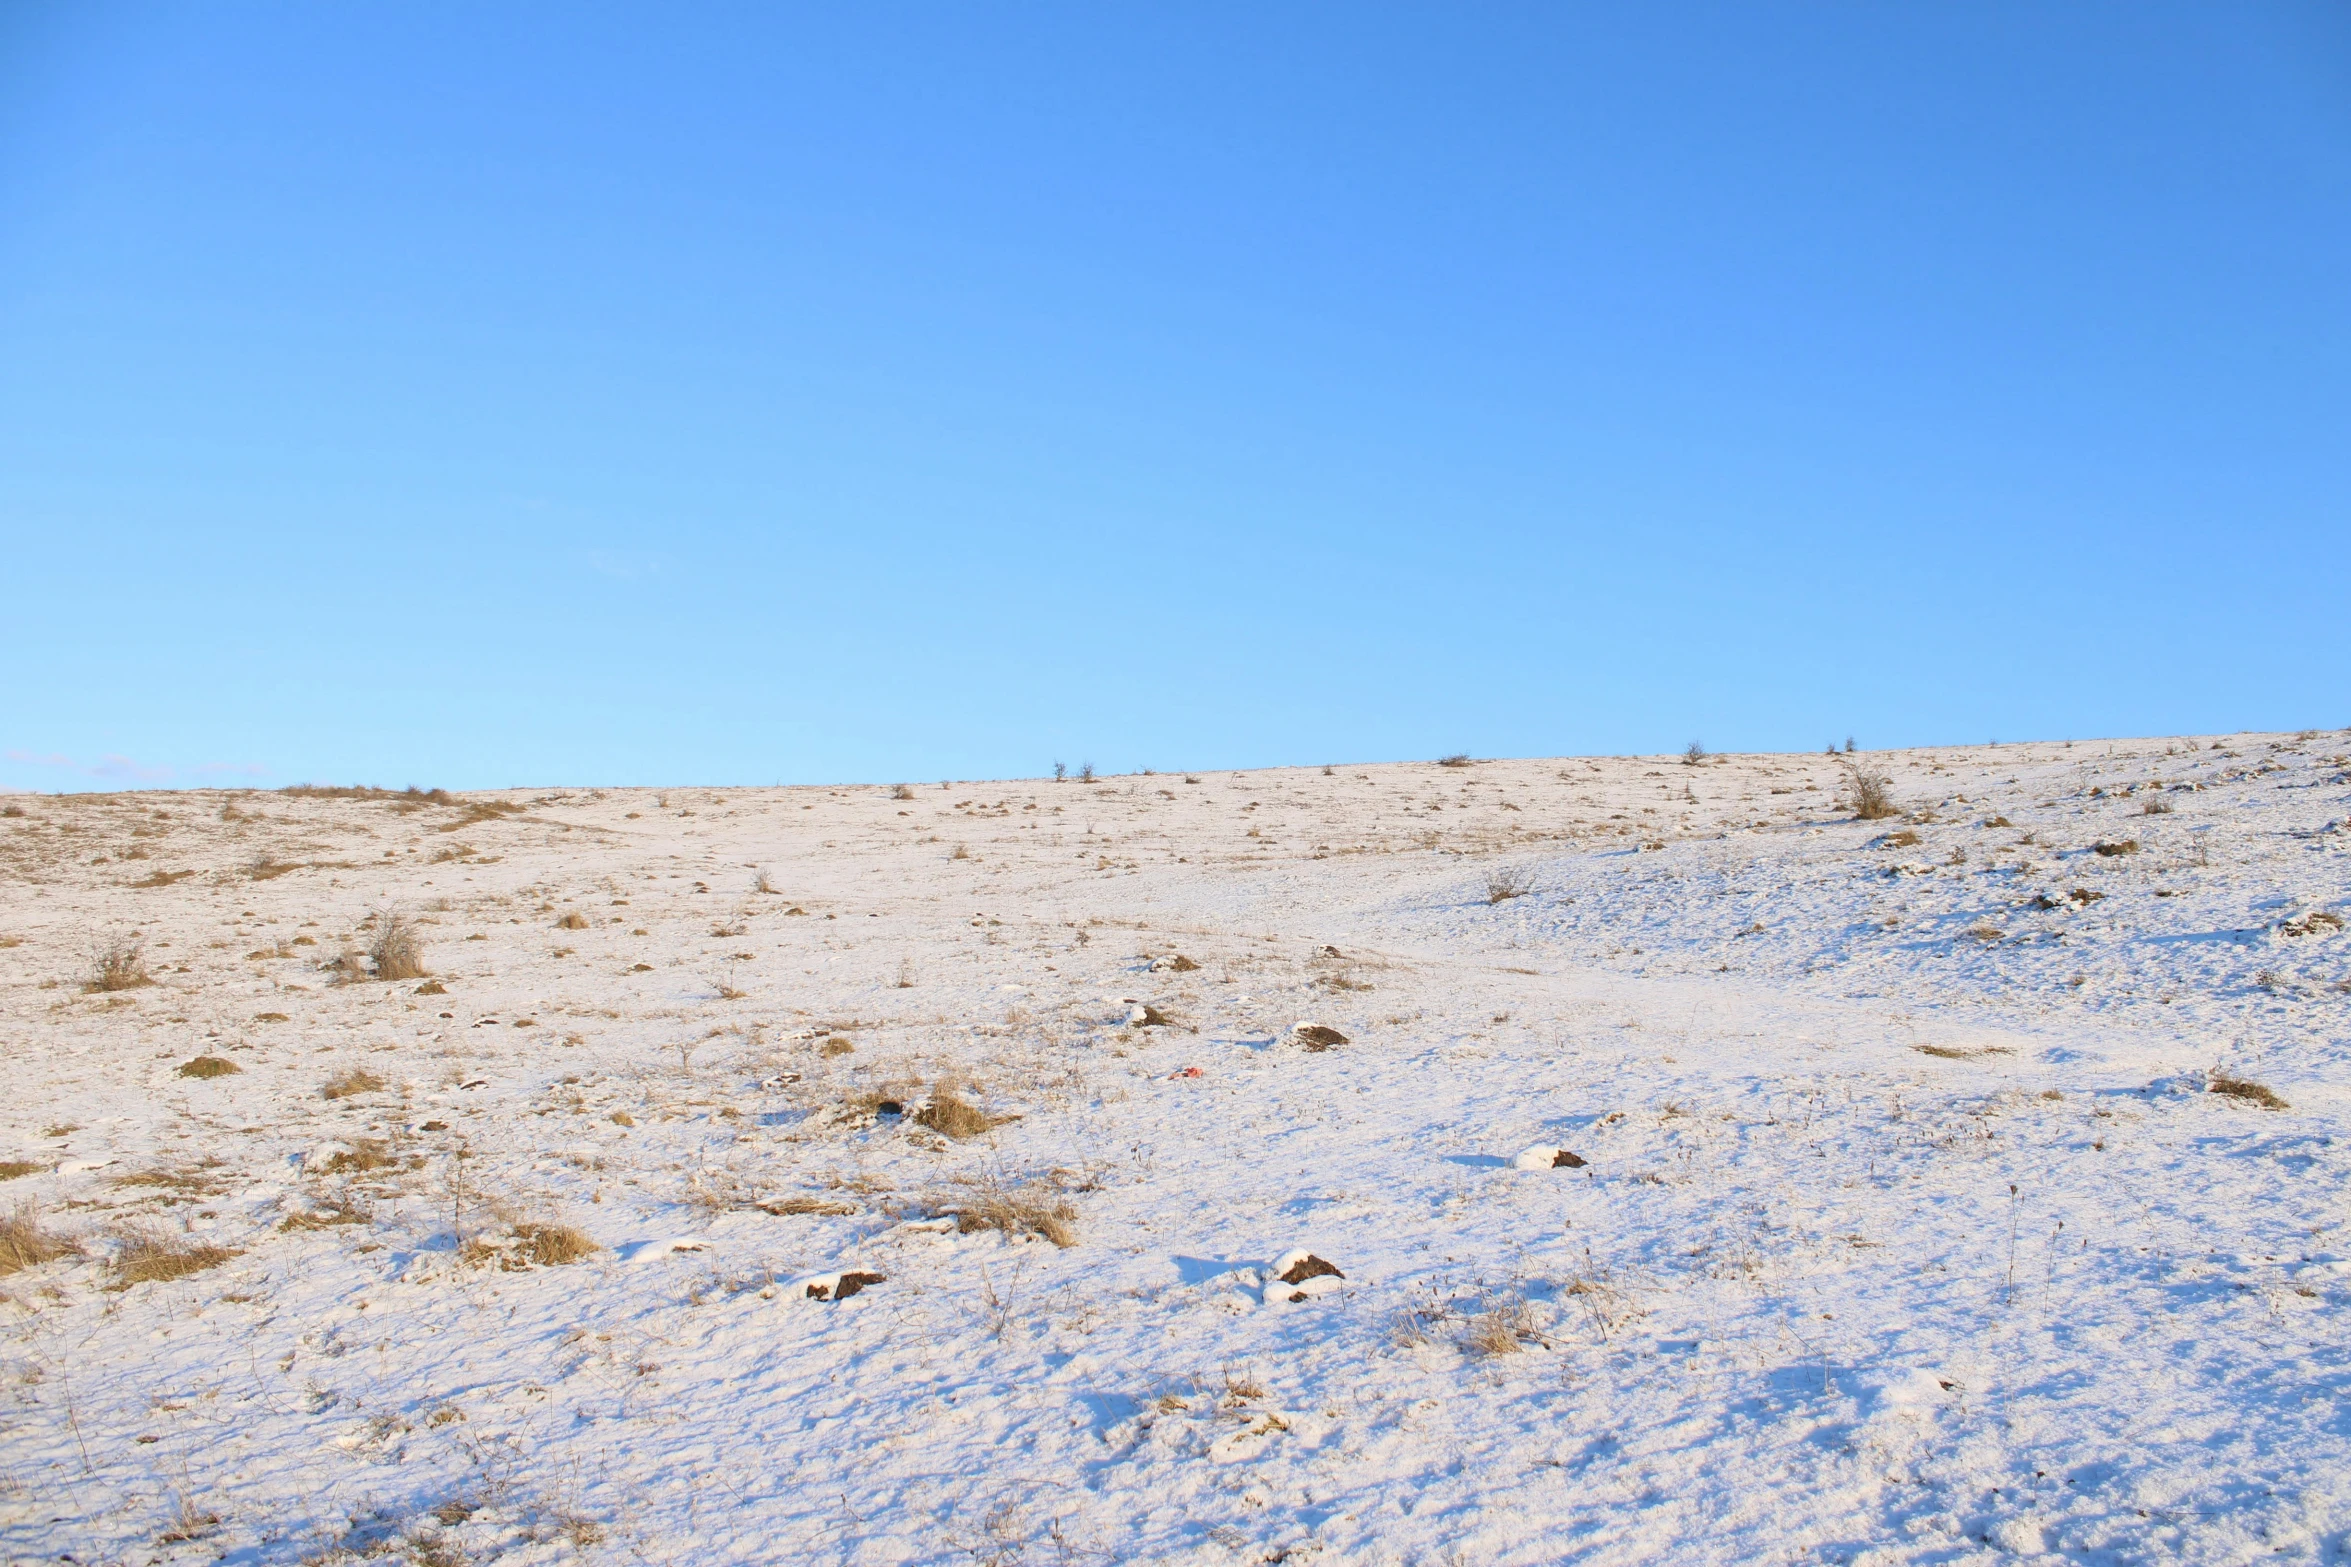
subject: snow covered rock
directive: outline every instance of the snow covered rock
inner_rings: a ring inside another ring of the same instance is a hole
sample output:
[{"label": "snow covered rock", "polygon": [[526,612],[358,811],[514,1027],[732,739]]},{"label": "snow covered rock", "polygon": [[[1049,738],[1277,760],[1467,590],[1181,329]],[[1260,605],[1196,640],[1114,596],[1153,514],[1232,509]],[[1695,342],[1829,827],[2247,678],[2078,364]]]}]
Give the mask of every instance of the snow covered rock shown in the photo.
[{"label": "snow covered rock", "polygon": [[1567,1149],[1538,1144],[1523,1151],[1513,1160],[1514,1167],[1521,1170],[1540,1170],[1558,1168],[1582,1168],[1587,1164],[1584,1159]]},{"label": "snow covered rock", "polygon": [[1337,1029],[1305,1021],[1300,1021],[1293,1024],[1291,1032],[1308,1050],[1318,1052],[1349,1042],[1348,1037]]}]

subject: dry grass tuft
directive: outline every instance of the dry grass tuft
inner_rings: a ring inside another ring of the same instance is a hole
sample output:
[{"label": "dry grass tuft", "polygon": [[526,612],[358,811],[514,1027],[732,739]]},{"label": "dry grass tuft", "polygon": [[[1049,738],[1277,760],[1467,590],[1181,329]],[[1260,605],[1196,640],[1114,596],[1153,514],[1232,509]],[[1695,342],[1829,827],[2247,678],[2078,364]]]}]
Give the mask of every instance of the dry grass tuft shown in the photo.
[{"label": "dry grass tuft", "polygon": [[1464,1335],[1464,1345],[1475,1353],[1496,1356],[1520,1353],[1529,1341],[1542,1342],[1534,1313],[1526,1301],[1518,1297],[1495,1301],[1489,1308],[1470,1319]]},{"label": "dry grass tuft", "polygon": [[800,1195],[755,1204],[759,1210],[772,1216],[819,1216],[840,1217],[851,1216],[861,1211],[856,1204],[836,1200]]},{"label": "dry grass tuft", "polygon": [[2140,852],[2140,844],[2135,838],[2118,841],[2100,841],[2092,845],[2093,852],[2099,856],[2108,858],[2134,855]]},{"label": "dry grass tuft", "polygon": [[1898,811],[1891,794],[1892,782],[1887,775],[1871,771],[1849,759],[1842,763],[1844,774],[1843,788],[1846,804],[1858,820],[1881,820],[1895,815]]},{"label": "dry grass tuft", "polygon": [[10,1180],[20,1178],[47,1169],[47,1165],[32,1161],[10,1160],[0,1162],[0,1180]]},{"label": "dry grass tuft", "polygon": [[387,981],[421,980],[429,976],[421,956],[421,942],[413,922],[397,910],[386,910],[378,918],[376,934],[368,949],[375,979]]},{"label": "dry grass tuft", "polygon": [[942,1083],[935,1086],[926,1105],[914,1115],[917,1123],[956,1140],[962,1140],[982,1134],[1014,1118],[992,1118],[963,1098],[952,1086]]},{"label": "dry grass tuft", "polygon": [[1937,1058],[1955,1060],[1971,1060],[1991,1056],[2006,1056],[2014,1053],[2007,1047],[1993,1046],[1969,1048],[1934,1045],[1916,1045],[1911,1047],[1915,1052]]},{"label": "dry grass tuft", "polygon": [[362,1068],[353,1068],[332,1079],[322,1090],[322,1097],[334,1100],[380,1091],[386,1087],[384,1080]]},{"label": "dry grass tuft", "polygon": [[380,1139],[359,1138],[351,1148],[337,1151],[321,1168],[325,1174],[364,1173],[397,1167],[399,1161],[392,1153],[388,1143]]},{"label": "dry grass tuft", "polygon": [[908,801],[915,799],[915,792],[911,786],[903,783],[893,786],[890,797],[895,800]]},{"label": "dry grass tuft", "polygon": [[1882,847],[1914,847],[1922,841],[1920,835],[1914,830],[1906,827],[1884,835],[1880,841]]},{"label": "dry grass tuft", "polygon": [[1455,753],[1439,758],[1438,765],[1450,768],[1464,768],[1471,765],[1471,758],[1465,753]]},{"label": "dry grass tuft", "polygon": [[1013,1237],[1031,1233],[1062,1249],[1076,1245],[1075,1208],[1055,1190],[1033,1186],[1009,1188],[991,1182],[977,1188],[972,1195],[933,1204],[933,1211],[956,1219],[959,1233],[968,1234],[996,1231]]},{"label": "dry grass tuft", "polygon": [[39,1223],[35,1212],[29,1205],[20,1207],[0,1222],[0,1277],[79,1252],[79,1248],[69,1241],[45,1231]]},{"label": "dry grass tuft", "polygon": [[148,986],[155,983],[144,964],[142,943],[135,937],[117,939],[93,950],[93,975],[82,987],[88,993],[117,992]]},{"label": "dry grass tuft", "polygon": [[600,1246],[580,1230],[568,1225],[526,1223],[516,1225],[512,1231],[527,1262],[541,1266],[558,1266],[580,1261],[600,1250]]},{"label": "dry grass tuft", "polygon": [[575,910],[566,913],[556,921],[556,928],[575,931],[588,929],[591,923],[584,915]]},{"label": "dry grass tuft", "polygon": [[2242,1100],[2268,1110],[2284,1110],[2290,1108],[2289,1103],[2268,1087],[2255,1081],[2214,1073],[2209,1080],[2209,1091]]},{"label": "dry grass tuft", "polygon": [[224,1058],[210,1055],[200,1055],[180,1065],[177,1069],[177,1076],[201,1079],[207,1079],[239,1074],[242,1070],[235,1063]]},{"label": "dry grass tuft", "polygon": [[827,1058],[834,1058],[854,1052],[854,1044],[846,1037],[836,1034],[823,1040],[819,1048],[820,1054]]},{"label": "dry grass tuft", "polygon": [[219,1265],[241,1254],[235,1250],[213,1246],[191,1244],[179,1238],[143,1230],[130,1230],[122,1233],[122,1245],[109,1265],[115,1280],[108,1288],[119,1291],[140,1283],[176,1280]]}]

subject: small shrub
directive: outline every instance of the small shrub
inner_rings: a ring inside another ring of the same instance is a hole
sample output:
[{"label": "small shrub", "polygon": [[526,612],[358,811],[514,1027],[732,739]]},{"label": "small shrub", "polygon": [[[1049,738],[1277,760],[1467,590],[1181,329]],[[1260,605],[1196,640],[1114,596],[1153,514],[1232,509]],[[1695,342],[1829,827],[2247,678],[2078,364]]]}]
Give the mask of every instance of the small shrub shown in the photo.
[{"label": "small shrub", "polygon": [[2172,813],[2174,808],[2169,799],[2161,795],[2156,795],[2147,799],[2142,806],[2142,813],[2146,815],[2159,815]]},{"label": "small shrub", "polygon": [[180,1065],[177,1069],[177,1075],[190,1078],[208,1079],[237,1074],[242,1070],[235,1063],[225,1058],[208,1055],[201,1055]]},{"label": "small shrub", "polygon": [[1097,777],[1093,764],[1089,761],[1081,764],[1076,775],[1079,782],[1089,784],[1093,783]]},{"label": "small shrub", "polygon": [[1489,905],[1528,895],[1532,891],[1533,873],[1527,866],[1498,867],[1488,873],[1484,884]]},{"label": "small shrub", "polygon": [[894,786],[891,792],[891,799],[909,801],[915,798],[915,792],[911,786],[903,782]]},{"label": "small shrub", "polygon": [[2134,855],[2140,852],[2140,845],[2137,839],[2128,839],[2120,841],[2100,841],[2092,845],[2093,851],[2097,856],[2110,858]]},{"label": "small shrub", "polygon": [[0,1277],[79,1252],[74,1244],[43,1229],[31,1206],[22,1206],[0,1221]]},{"label": "small shrub", "polygon": [[1884,774],[1872,771],[1853,761],[1843,763],[1845,802],[1858,820],[1881,820],[1897,814],[1898,808],[1891,797],[1892,780]]},{"label": "small shrub", "polygon": [[1917,832],[1909,828],[1904,828],[1885,835],[1880,841],[1883,847],[1910,847],[1918,845],[1922,840]]},{"label": "small shrub", "polygon": [[2215,1073],[2209,1078],[2209,1091],[2247,1102],[2269,1110],[2283,1110],[2291,1108],[2284,1099],[2266,1086],[2252,1080]]},{"label": "small shrub", "polygon": [[149,1231],[134,1230],[124,1232],[122,1245],[109,1265],[115,1281],[109,1288],[119,1291],[144,1282],[162,1282],[178,1279],[220,1265],[240,1254],[233,1249],[197,1244]]},{"label": "small shrub", "polygon": [[334,1100],[380,1091],[386,1086],[384,1080],[361,1068],[353,1068],[331,1080],[321,1091],[324,1098]]},{"label": "small shrub", "polygon": [[820,1054],[829,1059],[852,1053],[855,1047],[847,1037],[834,1035],[825,1039],[819,1047]]},{"label": "small shrub", "polygon": [[82,987],[89,993],[116,992],[148,986],[155,983],[144,964],[143,945],[138,939],[125,937],[96,948],[93,954],[93,975]]},{"label": "small shrub", "polygon": [[1694,740],[1689,743],[1682,757],[1683,764],[1692,767],[1703,765],[1708,758],[1709,754],[1701,742]]},{"label": "small shrub", "polygon": [[584,930],[590,928],[590,922],[583,914],[575,910],[567,912],[556,921],[556,928],[566,930]]},{"label": "small shrub", "polygon": [[0,1161],[0,1181],[16,1179],[46,1169],[47,1166],[37,1162],[21,1160]]},{"label": "small shrub", "polygon": [[1464,1338],[1465,1346],[1479,1354],[1496,1356],[1519,1353],[1529,1340],[1540,1341],[1533,1310],[1522,1298],[1498,1301],[1470,1320]]},{"label": "small shrub", "polygon": [[1471,758],[1465,753],[1455,753],[1439,758],[1438,765],[1450,768],[1465,768],[1471,765]]}]

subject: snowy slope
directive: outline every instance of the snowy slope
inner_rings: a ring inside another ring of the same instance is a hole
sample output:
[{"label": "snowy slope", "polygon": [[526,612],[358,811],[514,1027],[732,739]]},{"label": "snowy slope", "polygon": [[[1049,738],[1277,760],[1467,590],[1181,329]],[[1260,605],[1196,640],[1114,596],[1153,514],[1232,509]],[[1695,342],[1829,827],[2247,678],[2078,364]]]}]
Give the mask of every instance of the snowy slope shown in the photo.
[{"label": "snowy slope", "polygon": [[[438,800],[245,793],[25,798],[0,826],[0,1000],[16,1088],[0,1121],[1,1197],[79,1251],[0,1276],[0,1536],[10,1560],[1586,1562],[2336,1559],[2351,1536],[2345,1048],[2351,1045],[2351,736],[2332,733],[1880,754],[1903,816],[1851,821],[1830,757],[1611,758],[889,788],[555,792]],[[395,908],[417,921],[438,994],[325,969]],[[183,1278],[123,1284],[126,1244],[233,1251]],[[136,934],[154,986],[85,993],[94,947]],[[531,1225],[573,1225],[597,1244],[582,1261],[531,1262]],[[2265,1084],[2286,1107],[2207,1090],[2215,1075]],[[1344,1276],[1277,1277],[1304,1250]],[[178,1075],[199,1054],[236,1063],[233,1076]],[[1530,890],[1489,903],[1489,878],[1515,870]],[[354,1069],[382,1086],[324,1096]]]}]

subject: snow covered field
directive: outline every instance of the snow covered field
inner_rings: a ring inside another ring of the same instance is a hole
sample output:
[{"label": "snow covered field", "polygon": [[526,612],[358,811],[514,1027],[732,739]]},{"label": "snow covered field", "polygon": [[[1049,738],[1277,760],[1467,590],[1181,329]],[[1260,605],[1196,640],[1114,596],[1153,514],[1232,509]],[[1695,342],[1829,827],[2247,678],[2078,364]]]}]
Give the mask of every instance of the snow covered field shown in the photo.
[{"label": "snow covered field", "polygon": [[[453,797],[239,792],[11,798],[0,824],[0,994],[9,1081],[0,1134],[0,1538],[9,1562],[1836,1562],[2340,1560],[2351,1547],[2351,1144],[2351,734],[2331,733],[1868,753],[1902,814],[1854,821],[1831,756],[1569,759],[840,789],[535,791]],[[378,979],[366,954],[399,919],[430,978]]]}]

